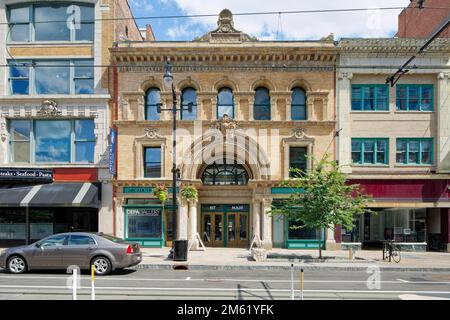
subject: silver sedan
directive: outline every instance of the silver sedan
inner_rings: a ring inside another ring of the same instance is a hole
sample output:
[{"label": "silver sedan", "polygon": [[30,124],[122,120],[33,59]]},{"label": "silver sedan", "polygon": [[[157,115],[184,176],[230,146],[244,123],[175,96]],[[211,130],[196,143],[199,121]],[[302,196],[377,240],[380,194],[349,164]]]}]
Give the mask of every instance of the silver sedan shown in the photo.
[{"label": "silver sedan", "polygon": [[37,269],[66,269],[71,266],[77,266],[81,269],[90,269],[93,264],[96,275],[104,275],[108,274],[112,271],[134,266],[139,264],[142,260],[142,255],[139,244],[126,242],[122,239],[112,236],[100,233],[64,233],[50,236],[39,241],[29,245],[16,247],[4,250],[0,255],[0,268],[6,268],[10,273],[18,274]]}]

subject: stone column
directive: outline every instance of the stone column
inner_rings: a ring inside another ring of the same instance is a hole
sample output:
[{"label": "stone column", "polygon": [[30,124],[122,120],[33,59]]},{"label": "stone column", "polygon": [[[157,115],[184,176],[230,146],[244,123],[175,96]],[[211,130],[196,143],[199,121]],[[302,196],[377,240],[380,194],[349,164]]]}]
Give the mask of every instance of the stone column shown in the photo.
[{"label": "stone column", "polygon": [[438,118],[438,127],[436,141],[437,148],[436,149],[436,158],[437,172],[447,173],[450,172],[450,96],[450,85],[449,83],[450,73],[439,73],[437,84],[438,85],[436,97],[437,97],[434,109],[436,111]]},{"label": "stone column", "polygon": [[261,200],[259,199],[255,199],[253,200],[252,217],[252,227],[253,225],[252,233],[252,238],[256,235],[260,240],[261,238],[261,232],[260,228],[261,214],[260,216],[261,208]]},{"label": "stone column", "polygon": [[262,207],[263,205],[262,212],[262,242],[263,248],[267,250],[271,250],[273,248],[272,233],[272,218],[271,213],[272,199],[268,198],[264,198],[262,201]]},{"label": "stone column", "polygon": [[123,198],[116,197],[115,199],[114,197],[115,209],[115,235],[120,238],[125,238],[124,221],[124,212],[123,208],[124,200]]},{"label": "stone column", "polygon": [[291,107],[292,101],[291,97],[287,98],[286,99],[286,119],[284,119],[288,121],[292,120],[292,112]]},{"label": "stone column", "polygon": [[312,121],[316,120],[314,109],[314,100],[315,98],[310,94],[312,93],[307,93],[306,101],[307,115],[307,120]]},{"label": "stone column", "polygon": [[338,120],[337,129],[342,129],[337,140],[337,154],[341,168],[344,173],[351,173],[351,127],[350,117],[351,107],[351,80],[353,76],[351,73],[342,72],[344,73],[339,73],[337,87],[338,92],[337,97],[337,122]]},{"label": "stone column", "polygon": [[441,211],[441,249],[446,252],[450,252],[450,209],[448,208],[442,208]]},{"label": "stone column", "polygon": [[189,245],[191,246],[191,250],[198,250],[199,248],[199,244],[198,240],[196,236],[197,232],[197,208],[198,202],[196,201],[190,201],[189,203],[189,207],[188,228],[188,233]]},{"label": "stone column", "polygon": [[[163,109],[172,108],[173,101],[171,93],[167,92],[161,92],[161,96],[160,99],[162,104],[161,108]],[[166,111],[162,111],[160,115],[160,120],[171,120],[171,117],[170,112]]]},{"label": "stone column", "polygon": [[137,100],[137,113],[136,115],[137,119],[135,120],[140,121],[144,121],[145,119],[145,100],[143,96],[139,96],[136,100]]},{"label": "stone column", "polygon": [[327,229],[325,234],[326,240],[325,246],[326,250],[336,250],[337,247],[336,244],[335,236],[334,231],[334,226],[333,228]]},{"label": "stone column", "polygon": [[249,116],[249,117],[248,121],[250,121],[254,120],[254,99],[253,97],[248,99]]},{"label": "stone column", "polygon": [[181,199],[179,202],[179,206],[177,220],[178,237],[177,240],[188,240],[188,204],[185,200]]}]

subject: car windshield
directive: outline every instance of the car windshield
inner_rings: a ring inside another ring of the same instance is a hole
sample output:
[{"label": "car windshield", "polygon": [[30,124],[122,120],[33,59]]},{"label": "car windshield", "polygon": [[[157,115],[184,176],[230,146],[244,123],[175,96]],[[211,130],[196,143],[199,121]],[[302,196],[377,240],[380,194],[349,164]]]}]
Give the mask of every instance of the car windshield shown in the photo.
[{"label": "car windshield", "polygon": [[126,242],[122,239],[111,235],[105,234],[100,234],[98,235],[106,239],[116,243],[124,243]]}]

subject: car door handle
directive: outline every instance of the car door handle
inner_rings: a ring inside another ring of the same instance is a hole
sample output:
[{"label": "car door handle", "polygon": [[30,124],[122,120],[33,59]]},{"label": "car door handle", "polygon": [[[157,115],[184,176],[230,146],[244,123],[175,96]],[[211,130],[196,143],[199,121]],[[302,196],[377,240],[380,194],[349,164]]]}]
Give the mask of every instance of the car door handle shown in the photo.
[{"label": "car door handle", "polygon": [[94,250],[94,248],[92,247],[88,247],[89,252],[90,251]]},{"label": "car door handle", "polygon": [[56,248],[56,251],[62,251],[62,248]]}]

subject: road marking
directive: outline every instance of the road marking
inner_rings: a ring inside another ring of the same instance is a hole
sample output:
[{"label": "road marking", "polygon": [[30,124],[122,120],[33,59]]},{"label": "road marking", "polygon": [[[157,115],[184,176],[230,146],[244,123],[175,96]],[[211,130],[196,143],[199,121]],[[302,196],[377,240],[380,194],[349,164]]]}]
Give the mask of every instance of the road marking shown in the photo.
[{"label": "road marking", "polygon": [[431,296],[421,296],[414,294],[402,294],[404,295],[399,295],[399,298],[402,300],[450,300],[450,298],[437,297]]},{"label": "road marking", "polygon": [[[155,281],[166,282],[181,281],[202,282],[215,280],[215,282],[257,282],[280,283],[290,283],[292,280],[262,279],[239,279],[217,278],[203,278],[193,279],[190,277],[185,278],[173,278],[169,279],[151,278],[97,278],[96,281],[140,281],[138,282],[147,281]],[[425,284],[429,285],[440,284],[450,284],[450,281],[411,281],[400,279],[393,280],[381,281],[381,283],[390,284],[413,284]],[[52,279],[56,280],[61,279],[66,279],[67,276],[52,276],[48,277],[30,276],[19,276],[13,275],[11,276],[0,276],[0,279],[6,279],[10,280],[19,279]],[[368,281],[366,280],[307,280],[303,283],[365,283]],[[90,281],[90,276],[82,276],[81,280]]]},{"label": "road marking", "polygon": [[[140,290],[145,291],[157,290],[162,291],[213,291],[217,292],[222,291],[242,291],[265,292],[268,290],[271,292],[290,292],[290,289],[261,289],[245,288],[241,289],[231,288],[175,288],[153,287],[102,287],[98,286],[96,290],[125,290],[136,291]],[[403,291],[399,290],[320,290],[303,290],[304,292],[317,293],[369,293],[378,294],[382,293],[391,294],[450,294],[450,291],[421,291],[407,290]],[[63,286],[37,286],[5,285],[0,285],[0,288],[11,289],[63,289],[67,290],[67,287]],[[81,290],[90,290],[90,287],[80,287]],[[295,292],[300,292],[300,290],[295,290]]]}]

